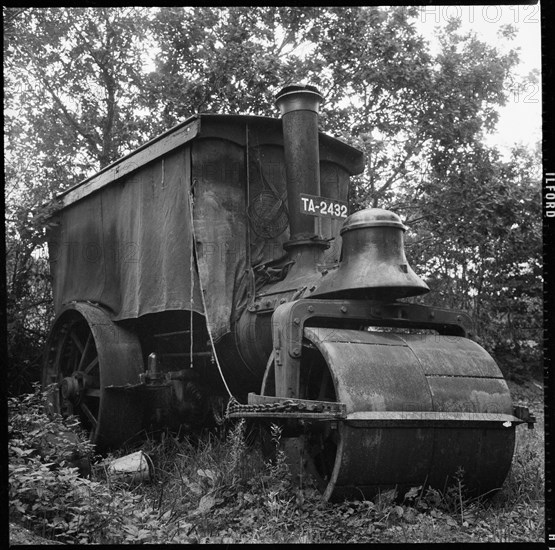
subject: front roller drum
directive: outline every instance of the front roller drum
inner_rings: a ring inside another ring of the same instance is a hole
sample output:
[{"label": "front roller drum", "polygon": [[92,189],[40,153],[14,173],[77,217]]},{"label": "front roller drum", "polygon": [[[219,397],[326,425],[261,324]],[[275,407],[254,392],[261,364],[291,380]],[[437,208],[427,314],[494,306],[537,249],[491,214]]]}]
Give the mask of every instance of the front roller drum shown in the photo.
[{"label": "front roller drum", "polygon": [[50,388],[49,399],[51,409],[63,415],[76,415],[99,451],[121,446],[139,432],[142,426],[142,406],[135,397],[125,392],[110,391],[110,386],[121,386],[139,383],[139,374],[143,372],[143,363],[141,347],[136,335],[113,322],[105,310],[92,304],[75,302],[67,305],[56,318],[47,342],[43,372],[43,388]]},{"label": "front roller drum", "polygon": [[346,419],[332,422],[312,422],[302,435],[284,441],[293,462],[303,461],[304,469],[314,474],[326,499],[371,498],[380,491],[397,487],[400,491],[424,484],[444,491],[458,475],[467,490],[474,494],[483,494],[500,488],[510,468],[514,450],[515,424],[508,387],[493,359],[476,343],[462,337],[366,332],[350,330],[306,328],[301,371],[302,398],[335,401],[346,404]]}]

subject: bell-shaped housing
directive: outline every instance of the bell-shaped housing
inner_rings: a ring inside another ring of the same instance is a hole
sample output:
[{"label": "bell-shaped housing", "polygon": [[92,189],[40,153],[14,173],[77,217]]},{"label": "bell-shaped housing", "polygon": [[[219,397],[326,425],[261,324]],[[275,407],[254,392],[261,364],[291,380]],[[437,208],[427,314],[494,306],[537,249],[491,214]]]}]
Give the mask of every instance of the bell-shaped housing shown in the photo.
[{"label": "bell-shaped housing", "polygon": [[429,292],[429,288],[424,281],[417,276],[408,264],[404,249],[404,233],[406,228],[395,213],[380,208],[370,208],[356,212],[346,219],[341,230],[342,242],[341,260],[338,269],[331,271],[324,276],[312,296],[335,298],[357,298],[387,300],[419,295]]}]

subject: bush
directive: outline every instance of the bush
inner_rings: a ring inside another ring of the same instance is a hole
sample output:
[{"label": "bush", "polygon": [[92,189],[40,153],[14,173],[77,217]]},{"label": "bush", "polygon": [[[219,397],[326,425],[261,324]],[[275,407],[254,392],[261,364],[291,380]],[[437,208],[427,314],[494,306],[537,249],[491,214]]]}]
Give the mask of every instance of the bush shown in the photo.
[{"label": "bush", "polygon": [[[161,527],[150,506],[141,506],[141,498],[126,490],[115,490],[108,485],[81,477],[78,468],[71,465],[75,458],[92,458],[93,448],[80,431],[76,418],[62,418],[59,414],[46,415],[46,395],[36,387],[35,393],[8,399],[9,504],[10,518],[23,524],[41,536],[66,542],[79,544],[133,542],[147,538],[151,540],[163,540],[159,532]],[[134,527],[137,523],[147,526],[141,530]]]},{"label": "bush", "polygon": [[[46,396],[36,385],[35,393],[8,399],[9,465],[9,507],[10,519],[22,524],[43,537],[68,543],[88,544],[220,542],[225,539],[237,542],[237,536],[230,530],[226,539],[221,522],[231,518],[237,519],[235,512],[240,509],[239,529],[245,541],[249,540],[248,529],[252,528],[257,519],[258,508],[269,523],[263,522],[265,533],[282,527],[285,512],[291,505],[291,487],[283,454],[278,451],[276,461],[265,462],[260,452],[247,446],[245,421],[232,425],[226,437],[219,438],[207,433],[196,441],[167,435],[159,441],[147,441],[142,444],[155,463],[154,484],[131,487],[124,483],[111,481],[103,467],[112,457],[95,465],[92,479],[82,478],[77,467],[72,466],[76,457],[93,459],[93,448],[79,428],[77,419],[47,413]],[[279,432],[274,432],[275,443],[279,442]]]},{"label": "bush", "polygon": [[[151,459],[153,467],[150,483],[131,485],[110,477],[103,466],[114,457],[109,456],[92,467],[92,479],[82,478],[71,464],[76,452],[93,454],[82,433],[77,438],[65,437],[68,429],[77,430],[74,420],[44,415],[44,394],[37,390],[32,394],[9,400],[9,477],[10,516],[45,537],[69,543],[91,544],[150,543],[251,543],[478,542],[520,542],[541,541],[543,531],[543,422],[541,418],[541,401],[532,402],[539,422],[535,430],[518,429],[513,468],[501,491],[490,499],[470,498],[465,494],[463,471],[444,492],[418,486],[401,495],[394,489],[380,493],[372,500],[326,503],[305,477],[300,488],[293,482],[281,445],[280,429],[271,425],[268,439],[275,452],[272,461],[266,458],[258,444],[248,445],[247,424],[243,421],[227,424],[227,431],[218,437],[212,432],[199,434],[197,438],[180,438],[170,433],[162,433],[158,439],[148,439],[141,444]],[[520,396],[524,399],[540,399],[535,385]]]}]

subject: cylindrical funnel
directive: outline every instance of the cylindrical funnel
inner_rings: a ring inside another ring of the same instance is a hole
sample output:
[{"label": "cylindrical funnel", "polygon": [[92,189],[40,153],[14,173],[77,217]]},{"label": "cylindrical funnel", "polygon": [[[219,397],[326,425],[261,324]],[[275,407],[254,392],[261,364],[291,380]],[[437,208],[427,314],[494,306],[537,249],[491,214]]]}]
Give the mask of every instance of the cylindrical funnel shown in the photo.
[{"label": "cylindrical funnel", "polygon": [[318,112],[322,97],[316,88],[309,86],[295,86],[287,86],[276,95],[276,104],[280,110],[282,117],[289,217],[290,227],[290,236],[289,247],[297,242],[321,241],[321,237],[318,233],[315,217],[302,213],[300,208],[301,202],[300,194],[303,193],[320,196],[319,148],[318,135]]}]

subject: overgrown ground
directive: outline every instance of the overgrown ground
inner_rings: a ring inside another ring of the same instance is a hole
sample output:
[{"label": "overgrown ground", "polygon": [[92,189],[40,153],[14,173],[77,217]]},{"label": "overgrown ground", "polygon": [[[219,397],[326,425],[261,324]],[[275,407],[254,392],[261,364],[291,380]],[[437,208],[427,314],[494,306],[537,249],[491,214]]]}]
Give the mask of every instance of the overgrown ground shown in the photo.
[{"label": "overgrown ground", "polygon": [[[300,490],[292,485],[283,456],[279,454],[274,462],[267,462],[256,445],[245,444],[245,426],[239,422],[220,439],[212,433],[195,442],[167,436],[161,440],[147,440],[141,448],[152,458],[154,468],[151,482],[138,485],[116,482],[107,475],[101,462],[94,466],[90,479],[85,479],[60,459],[73,443],[58,444],[57,448],[37,453],[36,448],[44,444],[44,434],[60,428],[60,419],[48,419],[40,412],[41,402],[39,394],[10,401],[10,520],[47,539],[71,543],[301,543],[426,542],[544,542],[544,451],[543,396],[541,384],[531,382],[524,386],[510,385],[514,403],[526,404],[538,419],[535,430],[517,427],[517,445],[512,469],[502,489],[492,499],[483,501],[467,499],[456,483],[444,493],[414,487],[400,502],[392,490],[369,501],[324,503],[315,489],[308,484]],[[21,531],[13,527],[11,544],[37,543],[36,539],[22,540]],[[89,450],[86,444],[81,444],[81,453]]]}]

